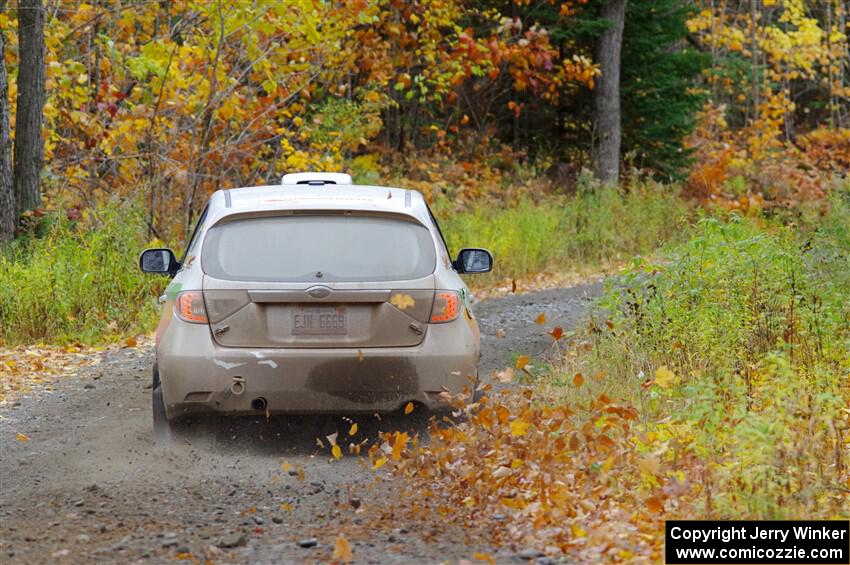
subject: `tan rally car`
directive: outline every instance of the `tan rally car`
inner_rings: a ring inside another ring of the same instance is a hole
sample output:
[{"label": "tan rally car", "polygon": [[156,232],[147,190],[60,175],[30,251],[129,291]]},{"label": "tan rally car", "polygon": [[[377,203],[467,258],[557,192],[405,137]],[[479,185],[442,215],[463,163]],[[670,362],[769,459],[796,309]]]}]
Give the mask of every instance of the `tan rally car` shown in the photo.
[{"label": "tan rally car", "polygon": [[181,261],[168,249],[148,249],[140,255],[140,267],[144,272],[169,274],[173,279],[160,299],[164,306],[156,337],[153,398],[154,429],[164,430],[172,420],[192,411],[239,414],[392,411],[411,401],[438,408],[440,392],[457,393],[476,384],[480,331],[469,307],[469,292],[459,273],[484,273],[492,269],[492,255],[484,249],[462,249],[452,261],[437,223],[420,193],[406,189],[352,185],[349,175],[329,173],[286,174],[281,185],[222,190],[214,193],[204,209]]}]

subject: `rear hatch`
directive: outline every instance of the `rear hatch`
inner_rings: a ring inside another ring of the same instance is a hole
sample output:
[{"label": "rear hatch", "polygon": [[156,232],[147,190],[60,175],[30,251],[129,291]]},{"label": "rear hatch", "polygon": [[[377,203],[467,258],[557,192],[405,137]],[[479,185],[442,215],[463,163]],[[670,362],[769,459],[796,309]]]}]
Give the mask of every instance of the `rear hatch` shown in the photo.
[{"label": "rear hatch", "polygon": [[414,346],[423,341],[434,300],[436,255],[433,239],[426,228],[411,218],[388,214],[364,214],[301,211],[287,214],[230,217],[212,227],[205,236],[201,258],[204,272],[203,294],[212,332],[217,344],[230,347],[346,347],[357,348]]}]

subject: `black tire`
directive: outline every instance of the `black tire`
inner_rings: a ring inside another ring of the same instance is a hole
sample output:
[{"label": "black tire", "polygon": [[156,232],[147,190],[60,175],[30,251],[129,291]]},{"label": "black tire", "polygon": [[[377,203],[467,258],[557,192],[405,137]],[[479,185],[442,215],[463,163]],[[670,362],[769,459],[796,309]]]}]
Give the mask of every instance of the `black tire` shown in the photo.
[{"label": "black tire", "polygon": [[474,383],[473,388],[471,403],[475,403],[479,402],[484,395],[484,391],[478,389],[481,383],[480,378],[476,373],[476,378]]},{"label": "black tire", "polygon": [[165,440],[171,438],[171,424],[167,417],[159,374],[156,366],[154,366],[153,377],[152,406],[153,434],[154,440]]},{"label": "black tire", "polygon": [[152,406],[153,428],[154,438],[161,439],[170,435],[171,429],[170,423],[166,415],[161,386],[157,386],[153,391],[152,396]]},{"label": "black tire", "polygon": [[473,403],[478,403],[484,395],[484,391],[482,390],[478,390],[478,384],[476,381],[476,388],[473,393],[472,402]]}]

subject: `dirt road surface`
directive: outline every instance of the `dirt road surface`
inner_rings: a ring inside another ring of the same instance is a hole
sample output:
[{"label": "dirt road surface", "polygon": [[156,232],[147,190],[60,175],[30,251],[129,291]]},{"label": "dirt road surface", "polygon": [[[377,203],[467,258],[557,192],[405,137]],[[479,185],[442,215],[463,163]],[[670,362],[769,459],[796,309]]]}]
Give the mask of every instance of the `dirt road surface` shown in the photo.
[{"label": "dirt road surface", "polygon": [[[484,536],[443,528],[438,524],[406,523],[389,518],[378,523],[365,517],[391,513],[401,487],[385,472],[366,469],[356,456],[330,461],[328,448],[320,449],[315,440],[338,430],[343,438],[351,424],[341,417],[252,418],[245,420],[195,423],[187,436],[180,436],[164,446],[151,441],[150,389],[153,354],[149,348],[123,349],[74,378],[58,382],[53,393],[29,397],[0,413],[0,563],[173,563],[178,562],[251,563],[330,562],[337,533],[346,530],[355,563],[456,563],[478,551],[491,553],[499,563],[534,562],[539,548],[489,548]],[[552,341],[544,332],[557,324],[569,329],[579,321],[590,299],[601,292],[600,284],[491,299],[475,306],[482,330],[481,379],[511,363],[512,354],[542,355]],[[380,430],[411,429],[425,433],[427,416],[416,412],[409,416],[357,417],[359,438],[372,437]],[[545,311],[547,327],[533,323]],[[283,459],[295,467],[290,473],[281,468]],[[30,441],[16,441],[16,433],[24,433]]]}]

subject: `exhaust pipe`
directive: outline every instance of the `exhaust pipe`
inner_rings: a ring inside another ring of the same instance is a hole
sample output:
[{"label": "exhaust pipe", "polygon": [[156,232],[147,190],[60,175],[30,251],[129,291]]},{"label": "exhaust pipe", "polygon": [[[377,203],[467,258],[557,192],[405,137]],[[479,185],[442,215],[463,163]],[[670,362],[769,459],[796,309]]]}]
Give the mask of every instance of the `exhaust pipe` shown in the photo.
[{"label": "exhaust pipe", "polygon": [[267,400],[263,397],[259,397],[254,399],[251,404],[252,409],[259,411],[265,411],[267,407]]},{"label": "exhaust pipe", "polygon": [[234,396],[238,396],[242,395],[245,391],[246,387],[244,378],[239,376],[235,376],[230,387],[230,391]]}]

